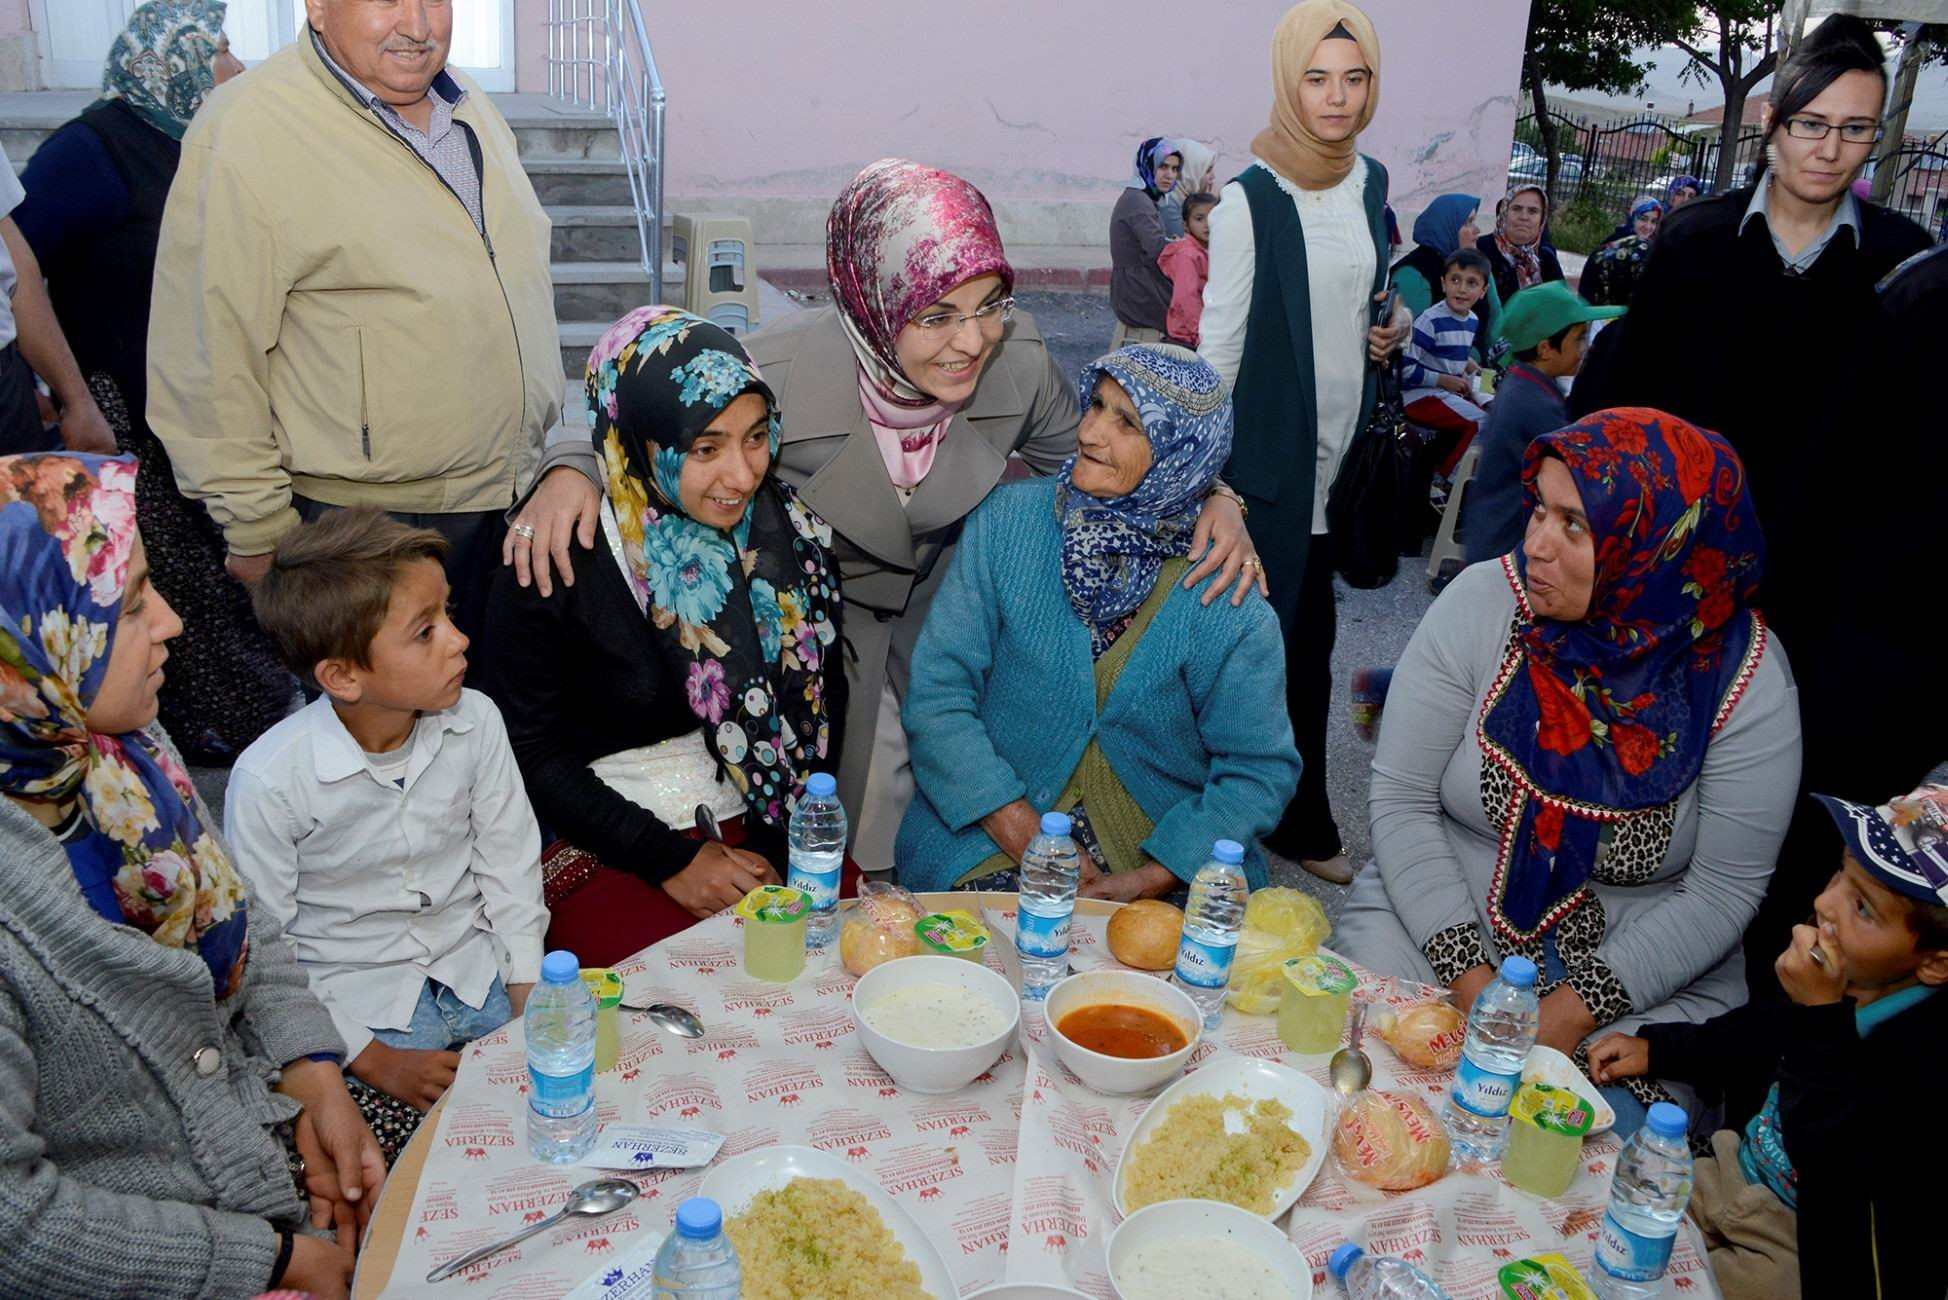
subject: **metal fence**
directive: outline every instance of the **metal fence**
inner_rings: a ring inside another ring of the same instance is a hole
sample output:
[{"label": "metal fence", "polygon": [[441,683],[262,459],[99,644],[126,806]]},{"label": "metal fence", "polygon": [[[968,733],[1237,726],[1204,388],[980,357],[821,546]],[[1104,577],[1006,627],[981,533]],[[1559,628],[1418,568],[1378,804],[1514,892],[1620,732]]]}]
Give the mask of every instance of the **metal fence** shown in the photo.
[{"label": "metal fence", "polygon": [[[1649,192],[1661,197],[1673,176],[1687,174],[1700,178],[1709,190],[1716,173],[1722,146],[1720,128],[1649,116],[1600,123],[1552,112],[1547,117],[1553,128],[1561,163],[1550,197],[1556,209],[1581,201],[1616,211],[1620,217],[1638,194]],[[1546,164],[1541,133],[1534,113],[1518,118],[1509,178],[1544,184]],[[1762,134],[1755,128],[1740,134],[1734,144],[1733,184],[1745,183],[1757,171],[1762,155]]]},{"label": "metal fence", "polygon": [[1934,141],[1905,143],[1876,167],[1883,169],[1891,168],[1894,174],[1886,198],[1887,206],[1903,213],[1924,226],[1939,240],[1948,239],[1948,140],[1938,136]]},{"label": "metal fence", "polygon": [[[1556,210],[1582,200],[1622,214],[1638,194],[1650,193],[1662,198],[1671,178],[1684,173],[1701,178],[1708,192],[1713,183],[1722,146],[1719,129],[1649,116],[1599,123],[1551,112],[1561,165],[1550,197]],[[1948,137],[1922,141],[1911,137],[1875,167],[1895,171],[1885,203],[1948,240]],[[1546,165],[1537,118],[1531,113],[1518,118],[1508,179],[1544,184]],[[1740,133],[1734,144],[1733,185],[1747,184],[1762,166],[1763,134],[1755,128]]]}]

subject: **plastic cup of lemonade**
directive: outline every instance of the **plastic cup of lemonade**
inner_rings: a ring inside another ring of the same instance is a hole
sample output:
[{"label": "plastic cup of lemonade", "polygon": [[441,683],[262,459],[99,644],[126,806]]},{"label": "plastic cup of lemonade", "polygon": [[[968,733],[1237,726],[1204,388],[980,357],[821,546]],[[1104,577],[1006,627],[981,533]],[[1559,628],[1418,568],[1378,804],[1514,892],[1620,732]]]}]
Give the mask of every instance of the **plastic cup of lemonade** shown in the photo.
[{"label": "plastic cup of lemonade", "polygon": [[1514,1186],[1547,1199],[1562,1195],[1574,1180],[1580,1161],[1582,1142],[1594,1123],[1593,1107],[1574,1091],[1531,1082],[1520,1085],[1511,1104],[1508,1139],[1501,1165],[1503,1176]]},{"label": "plastic cup of lemonade", "polygon": [[609,968],[582,968],[581,978],[597,1004],[596,1037],[594,1067],[598,1073],[615,1068],[619,1051],[619,1005],[624,992],[624,980]]},{"label": "plastic cup of lemonade", "polygon": [[767,884],[750,891],[732,910],[743,922],[745,971],[754,978],[781,983],[795,979],[805,968],[806,929],[812,906],[811,898],[805,891],[785,886]]},{"label": "plastic cup of lemonade", "polygon": [[989,942],[987,927],[970,912],[961,909],[927,915],[914,924],[914,930],[922,945],[925,954],[952,956],[980,964]]},{"label": "plastic cup of lemonade", "polygon": [[1317,1054],[1335,1050],[1340,1046],[1357,977],[1344,962],[1322,953],[1289,959],[1282,964],[1283,982],[1276,1024],[1281,1041],[1294,1053]]}]

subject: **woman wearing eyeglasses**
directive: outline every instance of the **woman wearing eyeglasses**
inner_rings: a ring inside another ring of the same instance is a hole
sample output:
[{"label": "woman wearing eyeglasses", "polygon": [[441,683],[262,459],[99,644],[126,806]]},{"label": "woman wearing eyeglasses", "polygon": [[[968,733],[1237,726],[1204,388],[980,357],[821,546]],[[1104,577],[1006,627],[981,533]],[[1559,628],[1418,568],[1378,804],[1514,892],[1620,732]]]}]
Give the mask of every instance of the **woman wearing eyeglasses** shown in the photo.
[{"label": "woman wearing eyeglasses", "polygon": [[[1072,383],[1058,368],[1029,316],[1012,305],[1013,278],[989,204],[976,187],[947,171],[887,158],[865,168],[836,199],[827,222],[827,251],[833,306],[798,314],[747,339],[750,354],[776,397],[781,427],[777,472],[829,527],[843,593],[846,683],[839,784],[854,829],[854,858],[869,869],[891,866],[893,839],[914,787],[900,717],[915,642],[960,536],[962,522],[999,482],[1013,454],[1037,474],[1053,474],[1075,453],[1079,417]],[[1190,554],[1201,559],[1184,581],[1190,587],[1218,574],[1201,594],[1207,602],[1226,590],[1237,603],[1262,579],[1237,501],[1220,489],[1205,501]],[[582,475],[555,474],[536,495],[536,515],[547,512],[542,493],[584,491]],[[549,550],[537,535],[533,555]],[[551,454],[550,466],[573,462]]]},{"label": "woman wearing eyeglasses", "polygon": [[[1887,84],[1879,42],[1861,19],[1837,14],[1821,23],[1777,73],[1765,126],[1766,164],[1755,185],[1686,204],[1665,219],[1625,317],[1599,335],[1570,398],[1573,416],[1613,406],[1653,406],[1724,434],[1742,458],[1768,545],[1767,577],[1760,599],[1768,620],[1792,654],[1803,712],[1805,789],[1865,792],[1915,778],[1912,770],[1875,771],[1878,754],[1902,754],[1902,745],[1861,745],[1861,681],[1901,679],[1879,673],[1876,644],[1900,635],[1862,621],[1856,577],[1914,554],[1910,533],[1938,517],[1938,499],[1914,511],[1894,505],[1903,471],[1939,433],[1919,421],[1869,428],[1862,401],[1878,375],[1875,283],[1931,241],[1922,227],[1849,192],[1880,140]],[[1770,983],[1771,961],[1831,870],[1832,838],[1817,807],[1801,799],[1763,910],[1748,932],[1748,970]],[[1898,711],[1872,710],[1891,731]]]}]

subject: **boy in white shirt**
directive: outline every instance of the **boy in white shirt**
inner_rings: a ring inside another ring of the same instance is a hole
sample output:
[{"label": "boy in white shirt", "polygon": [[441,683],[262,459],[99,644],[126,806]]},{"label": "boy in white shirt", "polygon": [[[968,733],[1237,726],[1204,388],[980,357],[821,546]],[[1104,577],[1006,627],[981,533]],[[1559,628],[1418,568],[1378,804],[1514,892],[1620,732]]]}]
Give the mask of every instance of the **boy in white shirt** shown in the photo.
[{"label": "boy in white shirt", "polygon": [[518,1016],[539,970],[549,917],[542,899],[539,831],[497,709],[485,695],[463,688],[468,640],[448,619],[443,537],[399,522],[374,508],[337,510],[284,536],[252,596],[258,618],[295,672],[315,680],[323,695],[258,738],[236,762],[226,798],[225,829],[258,903],[277,919],[348,1046],[347,1072],[420,1110],[429,1109],[455,1077],[458,1047]]}]

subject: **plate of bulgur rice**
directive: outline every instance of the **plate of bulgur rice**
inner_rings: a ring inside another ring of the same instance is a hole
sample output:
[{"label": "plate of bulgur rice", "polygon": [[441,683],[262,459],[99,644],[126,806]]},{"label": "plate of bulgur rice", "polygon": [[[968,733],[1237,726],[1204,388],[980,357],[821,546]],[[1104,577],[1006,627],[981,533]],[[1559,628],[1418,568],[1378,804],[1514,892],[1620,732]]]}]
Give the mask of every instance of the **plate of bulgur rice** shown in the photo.
[{"label": "plate of bulgur rice", "polygon": [[1224,1202],[1271,1220],[1279,1217],[1299,1198],[1323,1164],[1329,1144],[1327,1128],[1333,1109],[1328,1092],[1313,1079],[1288,1067],[1248,1057],[1224,1057],[1209,1062],[1166,1089],[1142,1114],[1124,1146],[1115,1177],[1115,1208],[1123,1217],[1155,1202],[1196,1198]]},{"label": "plate of bulgur rice", "polygon": [[955,1300],[959,1288],[940,1253],[907,1213],[867,1174],[822,1151],[803,1146],[775,1146],[748,1152],[717,1166],[705,1179],[698,1194],[718,1201],[742,1268],[743,1300],[794,1300],[815,1295],[823,1300]]}]

